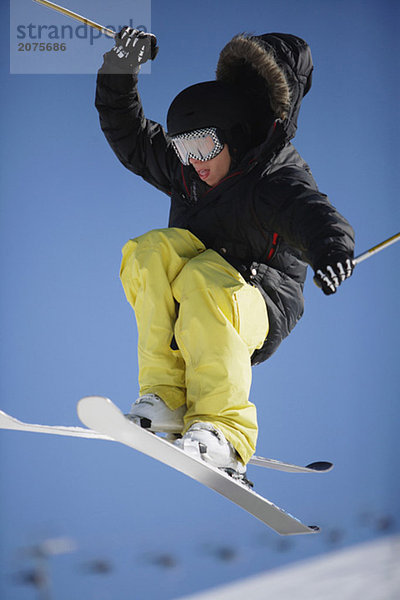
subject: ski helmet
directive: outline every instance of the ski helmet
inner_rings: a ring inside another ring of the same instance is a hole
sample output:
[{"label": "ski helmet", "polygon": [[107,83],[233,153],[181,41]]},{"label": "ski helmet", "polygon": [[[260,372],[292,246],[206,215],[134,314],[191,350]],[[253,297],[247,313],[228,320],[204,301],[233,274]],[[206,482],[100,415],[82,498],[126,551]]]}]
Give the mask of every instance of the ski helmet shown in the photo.
[{"label": "ski helmet", "polygon": [[172,102],[167,115],[167,123],[168,135],[172,137],[183,133],[214,126],[222,135],[223,139],[231,147],[241,151],[248,145],[250,131],[247,121],[248,108],[244,98],[240,93],[236,86],[232,86],[223,82],[215,80],[195,84],[181,91]]}]

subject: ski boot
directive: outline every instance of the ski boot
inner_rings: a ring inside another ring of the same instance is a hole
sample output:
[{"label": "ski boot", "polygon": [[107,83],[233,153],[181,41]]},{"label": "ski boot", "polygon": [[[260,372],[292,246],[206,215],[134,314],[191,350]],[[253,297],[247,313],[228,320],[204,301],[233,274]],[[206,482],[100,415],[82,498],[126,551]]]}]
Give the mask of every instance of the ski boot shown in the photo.
[{"label": "ski boot", "polygon": [[246,477],[246,467],[241,461],[236,451],[232,445],[219,430],[209,423],[203,422],[197,422],[191,426],[185,434],[174,442],[175,445],[187,453],[200,459],[217,468],[223,470],[233,478],[239,481],[248,487],[253,487],[253,485]]},{"label": "ski boot", "polygon": [[175,410],[169,409],[162,399],[156,394],[149,393],[140,397],[133,403],[130,411],[126,416],[136,424],[155,433],[181,434],[184,426],[183,418],[186,411],[186,404]]}]

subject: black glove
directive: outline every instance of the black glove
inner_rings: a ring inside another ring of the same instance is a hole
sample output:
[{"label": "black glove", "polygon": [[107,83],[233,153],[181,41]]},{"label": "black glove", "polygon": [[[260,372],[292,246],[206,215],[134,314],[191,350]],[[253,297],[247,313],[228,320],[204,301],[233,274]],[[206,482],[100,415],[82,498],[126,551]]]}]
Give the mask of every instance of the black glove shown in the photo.
[{"label": "black glove", "polygon": [[332,254],[325,260],[321,259],[315,269],[314,283],[321,288],[325,295],[329,295],[335,293],[340,284],[346,279],[351,276],[354,268],[353,259],[352,261],[353,256],[348,254],[340,253],[342,254]]},{"label": "black glove", "polygon": [[153,34],[147,33],[128,27],[124,27],[115,38],[115,46],[108,52],[104,56],[104,64],[108,72],[124,73],[128,74],[137,73],[141,65],[148,61],[149,59],[154,60],[158,52],[157,39]]}]

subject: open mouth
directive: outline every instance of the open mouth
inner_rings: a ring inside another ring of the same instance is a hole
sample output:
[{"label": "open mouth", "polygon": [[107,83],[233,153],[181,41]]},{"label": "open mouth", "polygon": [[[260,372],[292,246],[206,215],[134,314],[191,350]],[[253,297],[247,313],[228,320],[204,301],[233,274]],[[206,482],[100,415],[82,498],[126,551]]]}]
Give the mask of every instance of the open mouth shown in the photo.
[{"label": "open mouth", "polygon": [[204,180],[207,179],[210,173],[210,169],[203,168],[205,169],[201,169],[197,170],[197,173],[200,178],[200,179]]}]

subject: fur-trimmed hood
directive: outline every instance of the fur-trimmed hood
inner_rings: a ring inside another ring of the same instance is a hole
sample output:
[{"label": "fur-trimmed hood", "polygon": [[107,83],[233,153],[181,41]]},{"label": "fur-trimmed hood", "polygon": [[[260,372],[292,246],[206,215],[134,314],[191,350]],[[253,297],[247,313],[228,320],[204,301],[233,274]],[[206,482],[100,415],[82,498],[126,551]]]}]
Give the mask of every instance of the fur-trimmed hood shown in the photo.
[{"label": "fur-trimmed hood", "polygon": [[239,87],[241,92],[247,96],[249,104],[249,113],[253,115],[253,127],[262,131],[264,136],[274,120],[279,119],[283,136],[286,141],[294,137],[297,127],[297,121],[301,100],[311,87],[313,65],[310,48],[304,40],[289,34],[272,33],[259,36],[244,34],[237,35],[221,50],[216,72],[216,79]]}]

